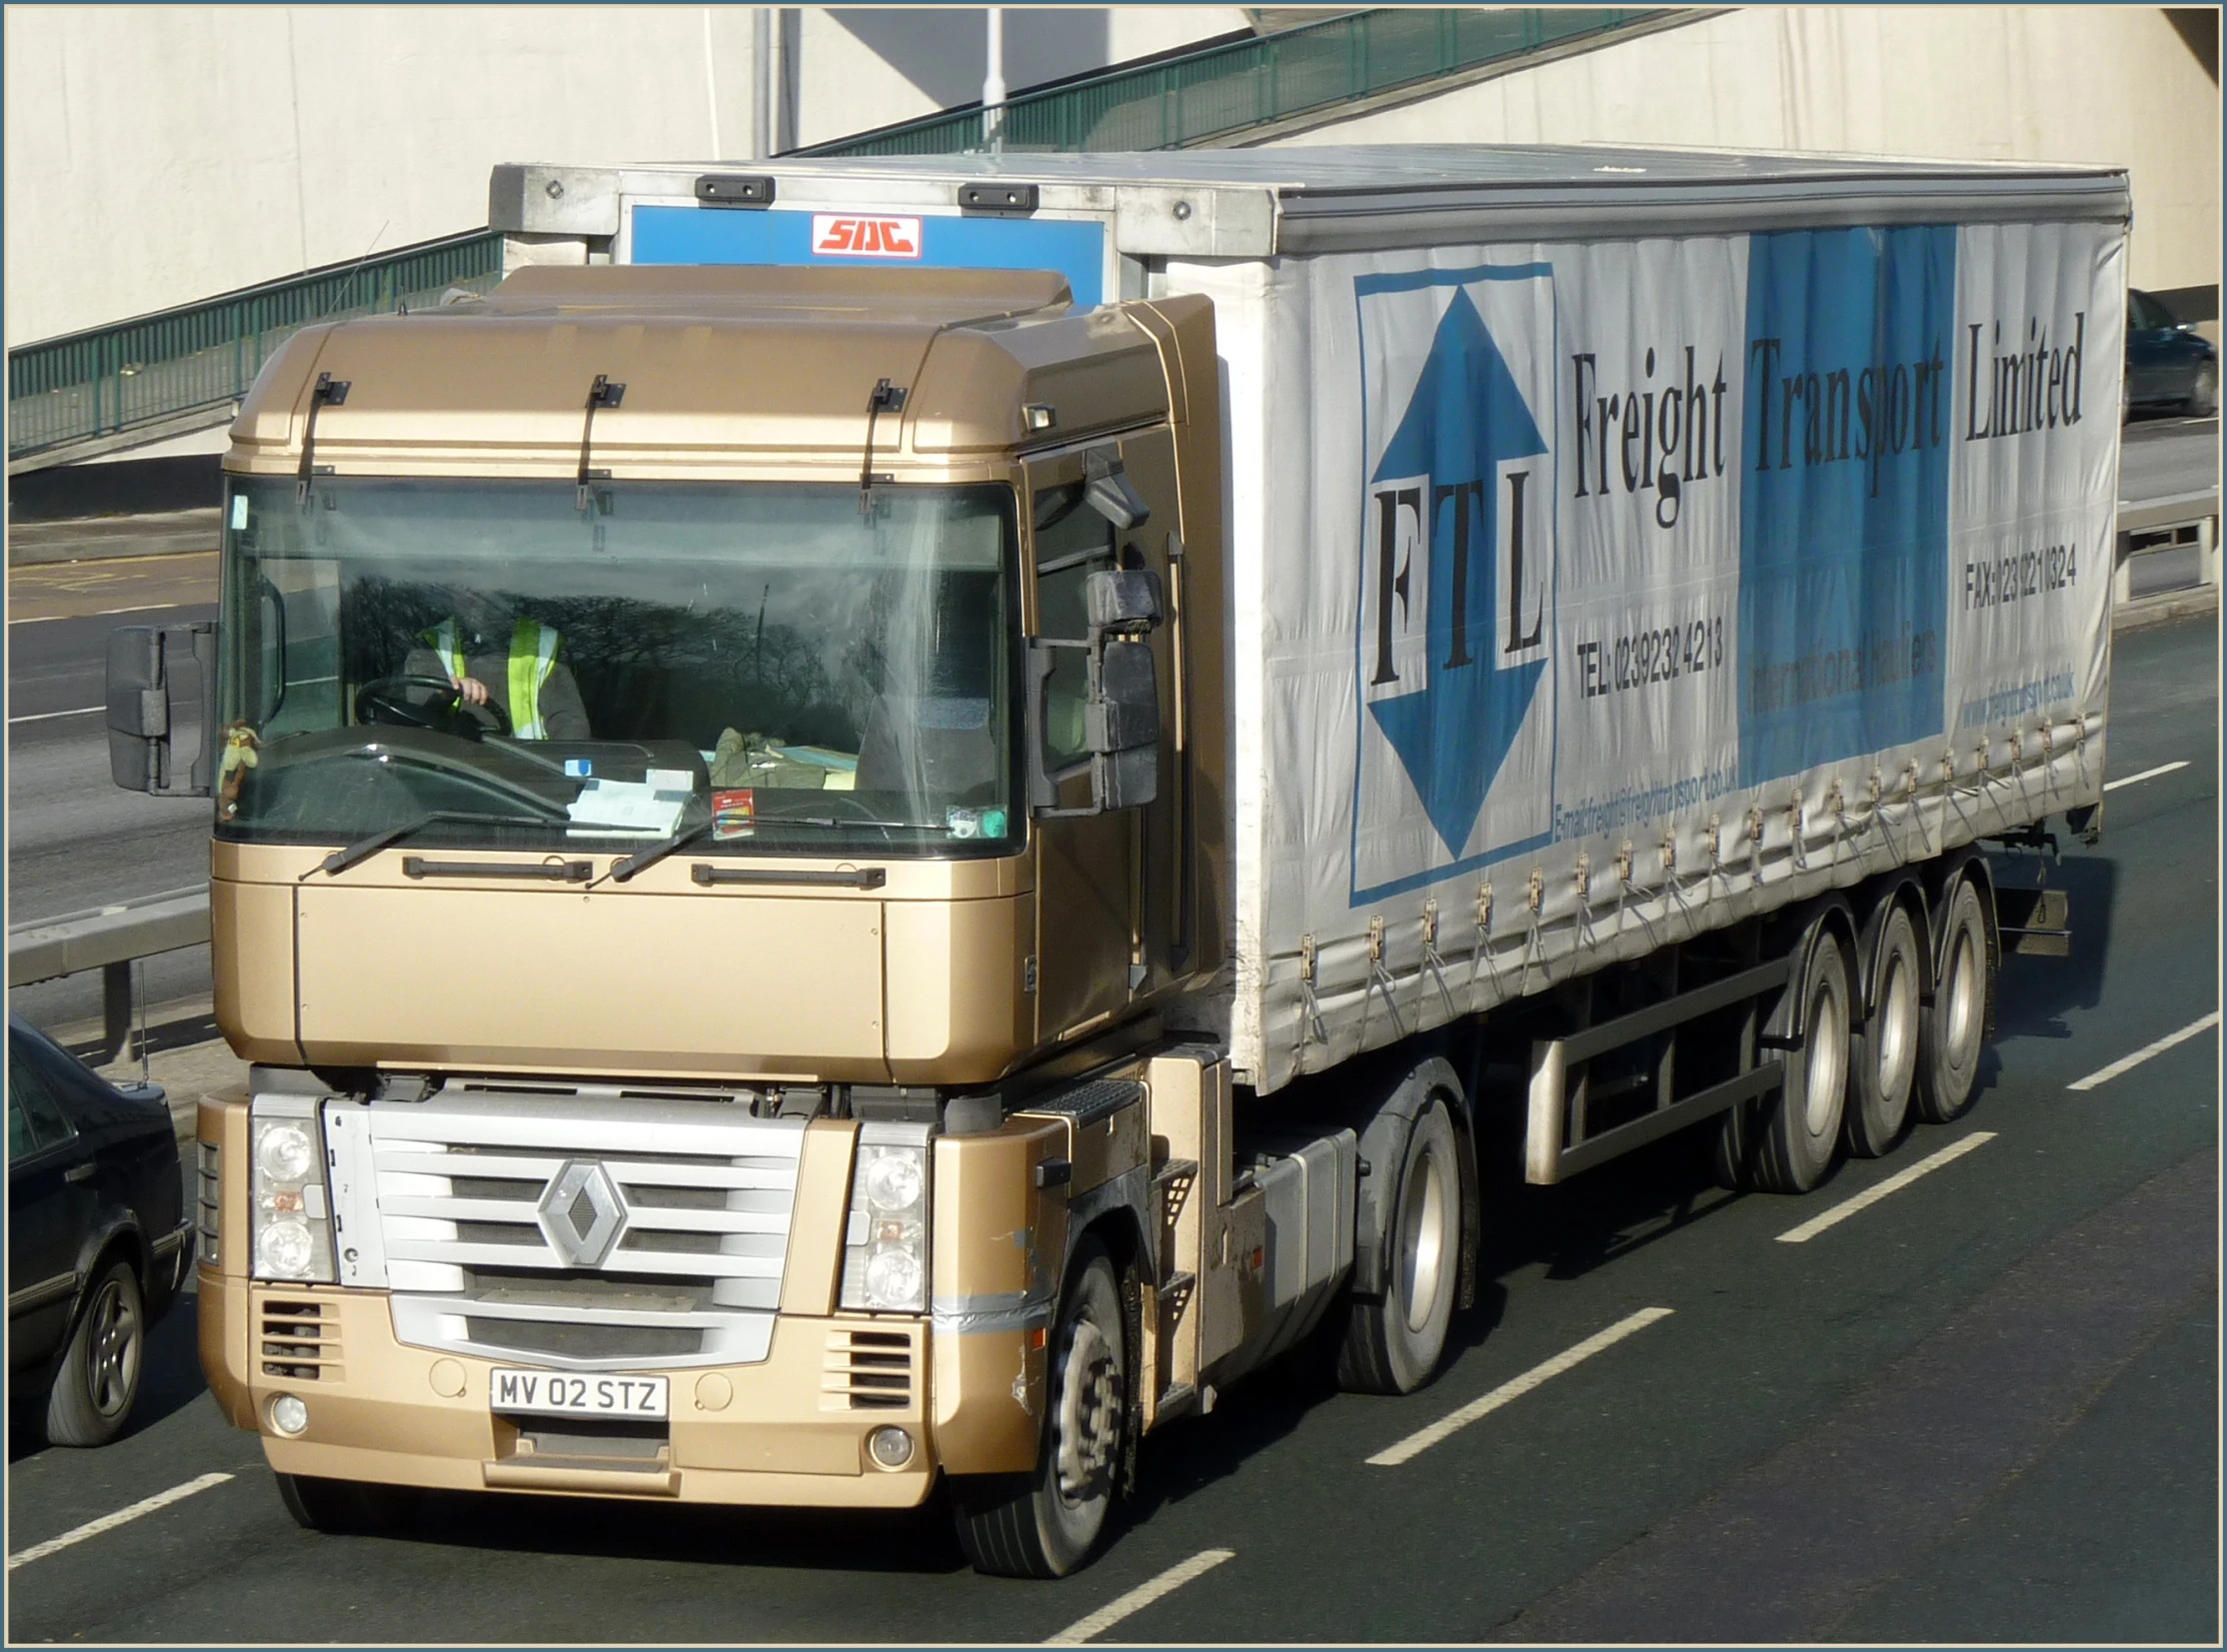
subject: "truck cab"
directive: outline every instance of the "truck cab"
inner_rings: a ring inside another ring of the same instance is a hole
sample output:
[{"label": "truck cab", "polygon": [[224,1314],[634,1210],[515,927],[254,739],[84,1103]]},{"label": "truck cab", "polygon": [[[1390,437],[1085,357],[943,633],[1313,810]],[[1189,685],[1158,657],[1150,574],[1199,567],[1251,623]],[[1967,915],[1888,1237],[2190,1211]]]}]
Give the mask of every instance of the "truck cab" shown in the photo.
[{"label": "truck cab", "polygon": [[[202,1358],[227,1414],[261,1434],[291,1508],[311,1525],[362,1526],[413,1487],[600,1493],[718,1501],[910,1505],[944,1472],[993,1487],[1038,1469],[1056,1288],[1081,1253],[1134,1299],[1160,1279],[1165,1185],[1195,1181],[1200,1095],[1228,1104],[1226,1062],[1167,1060],[1167,1009],[1211,987],[1224,962],[1220,492],[1211,305],[1194,297],[1077,309],[1057,273],[529,267],[480,300],[302,331],[258,380],[227,455],[211,886],[217,1017],[252,1082],[203,1108]],[[1106,1414],[1054,1504],[1103,1499],[1128,1416]],[[1197,1391],[1196,1336],[1154,1338],[1153,1410]],[[121,734],[118,779],[167,782],[165,743]],[[1078,1560],[1096,1524],[1033,1555],[1036,1571]]]}]

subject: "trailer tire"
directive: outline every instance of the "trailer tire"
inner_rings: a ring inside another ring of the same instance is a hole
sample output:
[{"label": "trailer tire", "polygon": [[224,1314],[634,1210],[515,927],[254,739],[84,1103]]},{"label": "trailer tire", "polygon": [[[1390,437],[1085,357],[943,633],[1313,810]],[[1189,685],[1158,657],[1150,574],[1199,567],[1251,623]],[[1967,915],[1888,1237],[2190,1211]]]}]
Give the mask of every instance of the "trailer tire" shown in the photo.
[{"label": "trailer tire", "polygon": [[1921,1042],[1923,966],[1916,932],[1905,906],[1890,898],[1880,908],[1881,919],[1873,952],[1871,1011],[1850,1033],[1850,1096],[1846,1111],[1845,1140],[1852,1155],[1871,1159],[1886,1155],[1900,1139],[1909,1114]]},{"label": "trailer tire", "polygon": [[1829,929],[1816,935],[1797,981],[1803,1036],[1799,1046],[1786,1052],[1778,1101],[1771,1109],[1756,1148],[1752,1168],[1753,1186],[1766,1192],[1799,1193],[1812,1189],[1829,1170],[1841,1132],[1847,1091],[1851,989],[1841,941]]},{"label": "trailer tire", "polygon": [[1914,1104],[1919,1117],[1930,1123],[1948,1123],[1963,1115],[1976,1099],[1979,1066],[1995,990],[1994,965],[1979,893],[1970,877],[1959,878],[1941,907],[1941,937],[1934,993],[1921,1018],[1921,1036]]},{"label": "trailer tire", "polygon": [[378,1483],[351,1481],[279,1472],[275,1476],[281,1501],[300,1527],[333,1535],[371,1535],[408,1526],[419,1501],[414,1488]]},{"label": "trailer tire", "polygon": [[1398,1178],[1390,1203],[1382,1293],[1371,1298],[1353,1298],[1337,1363],[1338,1384],[1349,1391],[1389,1394],[1411,1393],[1430,1379],[1443,1356],[1457,1287],[1462,1239],[1462,1180],[1456,1131],[1444,1097],[1433,1092],[1411,1120],[1400,1151],[1374,1173],[1395,1172]]},{"label": "trailer tire", "polygon": [[984,1575],[1048,1579],[1066,1576],[1087,1561],[1103,1533],[1122,1464],[1130,1369],[1121,1296],[1113,1264],[1097,1238],[1087,1237],[1079,1247],[1063,1297],[1046,1373],[1046,1414],[1037,1468],[1031,1473],[953,1477],[952,1490],[959,1540],[971,1564]]}]

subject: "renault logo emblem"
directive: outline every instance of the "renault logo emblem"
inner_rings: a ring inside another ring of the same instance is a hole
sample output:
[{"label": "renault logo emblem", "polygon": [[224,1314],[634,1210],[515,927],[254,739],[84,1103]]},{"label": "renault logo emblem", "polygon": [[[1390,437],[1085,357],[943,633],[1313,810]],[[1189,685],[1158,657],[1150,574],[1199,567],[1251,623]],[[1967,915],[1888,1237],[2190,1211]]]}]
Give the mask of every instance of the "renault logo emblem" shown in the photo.
[{"label": "renault logo emblem", "polygon": [[628,1207],[614,1180],[600,1162],[575,1160],[566,1162],[547,1187],[537,1206],[537,1220],[551,1248],[567,1267],[599,1267],[627,1226]]}]

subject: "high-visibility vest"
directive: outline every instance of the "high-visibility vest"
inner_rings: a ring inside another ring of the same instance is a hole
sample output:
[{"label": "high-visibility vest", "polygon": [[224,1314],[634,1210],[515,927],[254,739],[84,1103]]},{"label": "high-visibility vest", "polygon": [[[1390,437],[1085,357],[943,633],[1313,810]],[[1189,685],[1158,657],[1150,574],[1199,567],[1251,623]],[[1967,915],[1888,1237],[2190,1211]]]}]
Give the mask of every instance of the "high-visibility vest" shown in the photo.
[{"label": "high-visibility vest", "polygon": [[[554,629],[522,617],[516,624],[508,660],[508,701],[514,736],[534,740],[547,738],[539,709],[539,694],[553,672],[560,634]],[[467,662],[456,622],[452,617],[421,635],[421,640],[436,652],[451,678],[461,683],[467,675]]]}]

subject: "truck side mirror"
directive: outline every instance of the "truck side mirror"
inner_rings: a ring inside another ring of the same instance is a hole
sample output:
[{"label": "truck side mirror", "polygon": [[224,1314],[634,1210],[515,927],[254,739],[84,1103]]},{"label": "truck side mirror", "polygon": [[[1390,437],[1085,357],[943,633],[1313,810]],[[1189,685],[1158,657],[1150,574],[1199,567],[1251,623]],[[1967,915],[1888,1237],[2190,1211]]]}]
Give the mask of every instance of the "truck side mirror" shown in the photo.
[{"label": "truck side mirror", "polygon": [[1164,619],[1164,604],[1158,575],[1148,570],[1097,571],[1086,576],[1083,591],[1088,624],[1093,632],[1150,630]]},{"label": "truck side mirror", "polygon": [[[1148,643],[1109,639],[1101,632],[1089,643],[1038,639],[1029,641],[1026,731],[1029,798],[1032,812],[1040,818],[1069,818],[1142,807],[1155,799],[1160,728],[1156,666]],[[1058,654],[1061,649],[1089,650],[1089,687],[1084,708],[1084,759],[1055,772],[1046,766],[1044,754],[1047,697]],[[1056,807],[1059,783],[1087,771],[1092,779],[1092,803],[1074,810]]]},{"label": "truck side mirror", "polygon": [[[210,692],[214,684],[215,627],[200,624],[174,628],[122,627],[112,632],[108,642],[105,693],[112,780],[120,788],[166,797],[209,796],[212,742],[209,737],[214,712]],[[203,690],[203,738],[185,787],[170,786],[172,726],[168,654],[173,635],[184,639]]]},{"label": "truck side mirror", "polygon": [[1108,641],[1103,645],[1097,689],[1086,708],[1086,736],[1093,753],[1105,755],[1157,746],[1160,728],[1155,664],[1149,644],[1135,641]]},{"label": "truck side mirror", "polygon": [[1108,458],[1096,452],[1086,455],[1087,478],[1085,495],[1087,503],[1119,532],[1127,532],[1148,520],[1149,507],[1125,476],[1119,458]]},{"label": "truck side mirror", "polygon": [[1108,641],[1102,651],[1098,691],[1086,710],[1087,730],[1093,750],[1092,773],[1094,801],[1100,812],[1134,809],[1150,804],[1156,796],[1160,724],[1155,662],[1149,644],[1137,641]]}]

